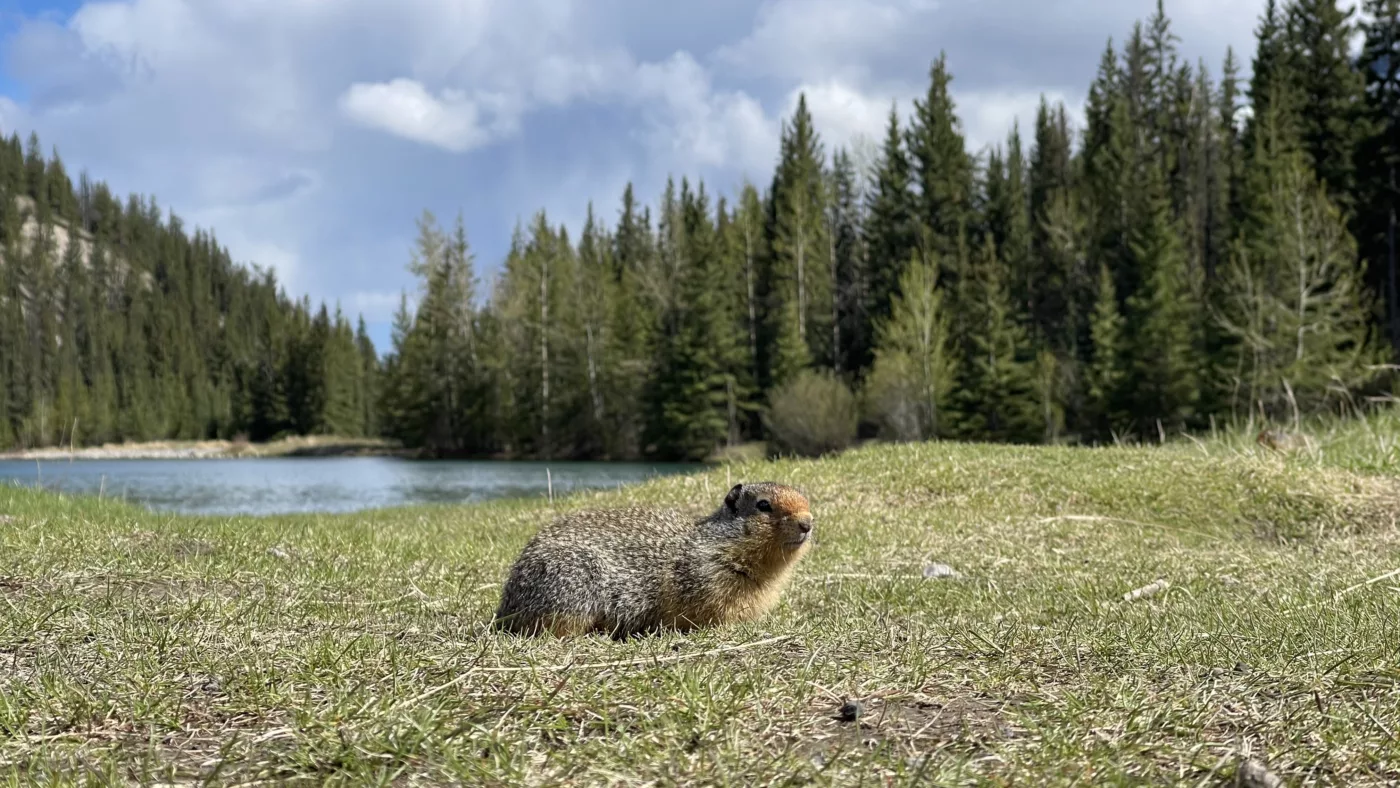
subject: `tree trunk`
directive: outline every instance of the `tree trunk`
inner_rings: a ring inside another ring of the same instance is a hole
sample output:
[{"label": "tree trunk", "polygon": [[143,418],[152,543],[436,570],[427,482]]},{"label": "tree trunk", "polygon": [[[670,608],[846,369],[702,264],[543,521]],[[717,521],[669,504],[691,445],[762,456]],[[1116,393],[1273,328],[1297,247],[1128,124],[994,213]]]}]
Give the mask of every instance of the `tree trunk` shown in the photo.
[{"label": "tree trunk", "polygon": [[747,292],[748,325],[752,367],[755,381],[759,379],[759,366],[754,268],[752,244],[752,234],[749,219],[746,215],[744,228],[745,240],[745,272]]},{"label": "tree trunk", "polygon": [[542,366],[541,389],[541,451],[546,459],[550,458],[549,413],[549,355],[548,336],[549,332],[548,313],[548,261],[541,254],[540,273],[540,343]]},{"label": "tree trunk", "polygon": [[1387,302],[1389,309],[1392,347],[1400,347],[1400,299],[1400,290],[1397,286],[1397,218],[1393,200],[1398,194],[1395,167],[1391,164],[1389,178],[1392,196],[1392,203],[1389,214],[1387,238]]},{"label": "tree trunk", "polygon": [[599,388],[598,381],[593,327],[591,320],[586,319],[585,324],[586,352],[590,391],[595,420],[601,425],[604,419],[604,411],[602,394]]},{"label": "tree trunk", "polygon": [[836,224],[839,218],[829,221],[828,232],[829,262],[831,289],[832,347],[831,355],[834,372],[839,376],[842,371],[841,350],[839,294],[837,255],[835,246]]}]

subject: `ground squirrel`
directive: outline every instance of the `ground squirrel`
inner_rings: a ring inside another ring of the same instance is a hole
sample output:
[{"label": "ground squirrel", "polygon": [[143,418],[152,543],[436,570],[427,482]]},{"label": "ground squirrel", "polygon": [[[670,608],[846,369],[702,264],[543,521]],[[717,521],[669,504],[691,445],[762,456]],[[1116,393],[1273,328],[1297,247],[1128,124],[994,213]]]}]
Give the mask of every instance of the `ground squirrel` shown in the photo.
[{"label": "ground squirrel", "polygon": [[500,629],[523,634],[575,635],[598,631],[618,638],[664,628],[686,630],[760,618],[775,604],[795,565],[809,549],[813,520],[806,496],[787,485],[765,482],[735,485],[715,512],[699,520],[676,511],[635,508],[585,511],[565,516],[546,526],[529,541],[510,571],[494,621]]},{"label": "ground squirrel", "polygon": [[1266,428],[1257,435],[1256,440],[1258,444],[1277,451],[1288,451],[1294,447],[1294,437],[1283,430]]}]

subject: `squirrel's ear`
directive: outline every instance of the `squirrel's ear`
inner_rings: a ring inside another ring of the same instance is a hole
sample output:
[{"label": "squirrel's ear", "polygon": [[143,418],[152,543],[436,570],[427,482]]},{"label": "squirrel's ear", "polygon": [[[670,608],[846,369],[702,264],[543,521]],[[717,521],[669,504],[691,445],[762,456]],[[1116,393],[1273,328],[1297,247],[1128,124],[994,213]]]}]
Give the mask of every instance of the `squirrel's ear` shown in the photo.
[{"label": "squirrel's ear", "polygon": [[725,503],[731,511],[737,511],[737,504],[743,489],[742,483],[734,486],[728,493],[725,499]]}]

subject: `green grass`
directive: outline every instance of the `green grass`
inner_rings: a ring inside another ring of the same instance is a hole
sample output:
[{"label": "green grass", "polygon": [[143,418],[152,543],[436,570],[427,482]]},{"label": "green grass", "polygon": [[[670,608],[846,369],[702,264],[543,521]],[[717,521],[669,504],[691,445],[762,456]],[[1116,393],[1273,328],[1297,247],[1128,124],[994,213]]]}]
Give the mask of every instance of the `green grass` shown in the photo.
[{"label": "green grass", "polygon": [[[1314,418],[1304,423],[1301,432],[1288,427],[1290,433],[1297,436],[1296,447],[1288,453],[1292,462],[1306,466],[1336,467],[1360,472],[1400,474],[1400,408],[1386,407],[1357,412],[1355,416],[1344,418],[1332,416]],[[1257,451],[1256,439],[1261,426],[1252,422],[1219,431],[1208,441],[1182,437],[1181,442],[1190,443],[1211,454],[1246,455]]]},{"label": "green grass", "polygon": [[[1330,454],[1282,457],[1241,442],[1140,449],[1011,448],[941,444],[869,447],[819,462],[748,463],[570,499],[386,511],[358,515],[228,519],[162,516],[117,504],[0,488],[0,782],[35,783],[648,784],[941,784],[1026,785],[1226,784],[1249,756],[1292,784],[1380,785],[1400,778],[1400,591],[1400,567],[1400,474],[1357,472],[1394,468],[1339,438]],[[561,509],[636,501],[706,511],[716,505],[733,479],[778,479],[805,487],[817,514],[816,545],[772,616],[754,624],[616,643],[604,638],[523,640],[487,628],[508,564],[534,530]],[[855,723],[836,718],[848,697],[865,705]],[[1166,589],[1129,602],[1123,596],[1160,579]],[[923,579],[930,563],[948,564],[959,576]]]}]

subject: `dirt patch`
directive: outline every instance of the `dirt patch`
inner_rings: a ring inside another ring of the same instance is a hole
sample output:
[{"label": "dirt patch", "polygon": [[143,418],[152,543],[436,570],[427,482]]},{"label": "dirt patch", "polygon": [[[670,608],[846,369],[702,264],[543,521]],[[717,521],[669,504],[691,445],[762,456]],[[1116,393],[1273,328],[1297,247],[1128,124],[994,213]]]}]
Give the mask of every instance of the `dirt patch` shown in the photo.
[{"label": "dirt patch", "polygon": [[137,530],[128,534],[114,537],[113,545],[135,551],[156,551],[165,552],[181,560],[210,555],[218,552],[218,546],[212,542],[201,538],[185,537],[173,534],[164,535],[144,530]]},{"label": "dirt patch", "polygon": [[812,710],[819,718],[815,727],[799,750],[815,764],[824,764],[839,753],[891,747],[906,757],[916,757],[924,753],[951,749],[967,751],[983,750],[993,742],[1013,738],[1016,734],[1007,713],[1012,703],[977,694],[916,694],[861,700],[862,711],[854,721],[837,711],[839,704],[824,702]]},{"label": "dirt patch", "polygon": [[209,555],[219,552],[217,546],[210,542],[200,539],[172,539],[169,548],[171,552],[176,558],[187,559]]}]

